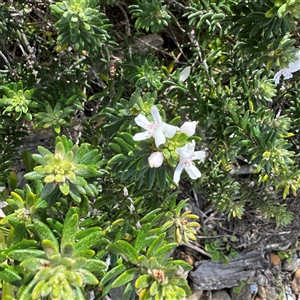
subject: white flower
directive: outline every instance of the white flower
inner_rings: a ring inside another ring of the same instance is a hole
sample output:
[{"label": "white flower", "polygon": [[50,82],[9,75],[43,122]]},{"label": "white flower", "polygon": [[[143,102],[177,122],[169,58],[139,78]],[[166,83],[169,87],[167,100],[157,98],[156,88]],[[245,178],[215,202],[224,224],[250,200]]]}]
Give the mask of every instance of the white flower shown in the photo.
[{"label": "white flower", "polygon": [[155,140],[155,144],[157,148],[159,145],[164,144],[166,141],[166,137],[168,138],[172,138],[179,129],[178,127],[171,125],[167,124],[164,122],[162,122],[162,120],[158,110],[156,106],[152,106],[151,108],[151,112],[153,119],[153,121],[149,121],[144,115],[140,114],[135,118],[135,120],[136,124],[145,129],[147,131],[140,133],[138,133],[133,136],[133,140],[138,141],[147,139],[153,136]]},{"label": "white flower", "polygon": [[179,182],[181,173],[182,173],[183,169],[185,169],[191,179],[196,179],[200,177],[201,177],[201,173],[195,165],[194,166],[193,160],[203,160],[205,157],[205,152],[203,151],[194,151],[195,146],[195,142],[193,139],[193,141],[184,146],[185,147],[178,148],[174,151],[179,154],[180,158],[180,161],[175,170],[174,174],[173,179],[176,184]]},{"label": "white flower", "polygon": [[155,152],[151,154],[148,158],[148,162],[150,167],[152,168],[154,168],[152,167],[157,168],[161,166],[164,160],[164,157],[162,152]]},{"label": "white flower", "polygon": [[6,216],[2,209],[3,208],[7,206],[8,204],[8,203],[4,201],[0,201],[0,218],[4,218]]},{"label": "white flower", "polygon": [[284,68],[277,72],[274,77],[275,84],[278,84],[281,76],[283,75],[284,79],[289,79],[293,77],[292,73],[296,72],[296,71],[300,70],[300,51],[296,54],[298,58],[297,60],[290,63],[287,68]]},{"label": "white flower", "polygon": [[186,122],[180,127],[180,131],[183,132],[184,132],[189,136],[190,136],[194,135],[196,128],[198,122],[194,121],[190,122]]}]

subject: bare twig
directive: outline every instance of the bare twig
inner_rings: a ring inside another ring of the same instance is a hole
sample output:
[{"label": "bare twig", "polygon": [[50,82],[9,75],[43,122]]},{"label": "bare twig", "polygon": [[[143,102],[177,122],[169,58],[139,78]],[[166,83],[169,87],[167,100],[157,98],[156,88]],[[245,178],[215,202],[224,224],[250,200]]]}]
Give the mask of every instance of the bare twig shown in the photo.
[{"label": "bare twig", "polygon": [[0,51],[0,55],[8,67],[9,68],[9,72],[13,73],[13,71],[10,64],[8,60],[1,50]]},{"label": "bare twig", "polygon": [[190,248],[210,258],[212,258],[211,254],[207,252],[199,247],[190,243],[183,244],[185,245],[185,246]]},{"label": "bare twig", "polygon": [[137,40],[151,48],[162,53],[167,54],[165,55],[169,56],[177,62],[175,63],[179,63],[178,59],[173,55],[167,52],[152,45],[148,43],[142,39],[138,38],[135,39]]},{"label": "bare twig", "polygon": [[213,77],[210,76],[209,72],[209,68],[205,59],[203,59],[202,54],[201,48],[195,36],[195,31],[192,29],[188,34],[189,37],[191,41],[195,46],[197,50],[199,59],[201,63],[202,63],[205,68],[210,79],[213,84],[217,84],[216,83]]}]

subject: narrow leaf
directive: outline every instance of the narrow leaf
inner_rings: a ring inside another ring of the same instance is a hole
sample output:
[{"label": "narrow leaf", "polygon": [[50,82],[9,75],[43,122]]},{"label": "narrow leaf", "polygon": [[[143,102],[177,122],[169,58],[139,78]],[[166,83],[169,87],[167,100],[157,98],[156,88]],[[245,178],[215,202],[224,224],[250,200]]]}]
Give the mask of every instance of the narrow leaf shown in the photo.
[{"label": "narrow leaf", "polygon": [[126,270],[126,267],[122,264],[120,265],[119,265],[110,270],[102,279],[100,283],[100,286],[102,286],[112,279],[114,278]]},{"label": "narrow leaf", "polygon": [[118,240],[116,243],[108,245],[107,250],[115,254],[117,254],[123,257],[127,260],[134,264],[137,264],[138,262],[138,253],[136,249],[130,244],[127,242],[123,240]]},{"label": "narrow leaf", "polygon": [[133,280],[137,273],[138,268],[134,268],[127,270],[120,275],[113,283],[112,286],[114,288],[119,287],[126,284],[127,283]]},{"label": "narrow leaf", "polygon": [[146,243],[146,238],[151,227],[151,223],[146,223],[148,224],[143,225],[138,234],[135,242],[134,247],[138,252],[146,246],[145,241]]}]

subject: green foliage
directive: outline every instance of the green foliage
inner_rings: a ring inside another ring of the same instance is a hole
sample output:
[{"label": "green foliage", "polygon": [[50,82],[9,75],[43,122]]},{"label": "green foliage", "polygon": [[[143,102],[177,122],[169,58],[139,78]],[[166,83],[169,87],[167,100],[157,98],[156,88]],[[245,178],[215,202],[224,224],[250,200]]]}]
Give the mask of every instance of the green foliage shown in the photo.
[{"label": "green foliage", "polygon": [[133,55],[132,62],[125,65],[126,67],[124,72],[127,79],[137,87],[143,89],[152,90],[159,90],[161,87],[161,83],[163,74],[161,72],[160,68],[160,64],[158,60],[152,56],[147,57],[143,56]]},{"label": "green foliage", "polygon": [[292,14],[295,18],[299,18],[300,16],[299,14],[300,2],[296,0],[290,0],[286,1],[282,0],[271,0],[274,4],[275,7],[270,9],[267,13],[267,15],[277,14],[280,19],[288,14]]},{"label": "green foliage", "polygon": [[135,5],[130,5],[129,8],[131,14],[133,18],[138,18],[135,22],[135,27],[138,29],[145,29],[146,32],[151,31],[149,32],[156,33],[162,30],[166,25],[167,27],[171,17],[167,11],[167,5],[162,5],[163,1],[159,0],[155,0],[150,2],[145,0],[141,0]]},{"label": "green foliage", "polygon": [[281,37],[280,37],[273,42],[268,46],[269,51],[268,55],[269,59],[267,63],[267,68],[270,69],[275,66],[277,66],[281,68],[281,69],[287,67],[290,62],[296,60],[296,54],[297,50],[293,47],[292,47],[295,42],[296,41],[290,38],[290,34],[286,34],[283,38]]},{"label": "green foliage", "polygon": [[2,153],[0,157],[0,182],[2,187],[8,184],[9,176],[12,172],[11,166],[12,168],[13,162],[17,156],[17,149],[22,143],[22,139],[26,134],[23,128],[19,127],[15,119],[10,116],[2,115],[0,122],[0,152]]},{"label": "green foliage", "polygon": [[[89,194],[91,188],[88,184],[87,178],[95,178],[102,175],[104,173],[99,168],[99,163],[101,156],[97,149],[89,149],[89,144],[82,144],[81,146],[73,145],[72,141],[67,139],[66,136],[56,137],[55,153],[53,154],[47,149],[41,146],[38,149],[41,154],[34,154],[33,158],[39,165],[35,167],[33,171],[25,175],[25,178],[31,180],[43,180],[45,184],[44,191],[47,190],[47,194],[54,192],[58,186],[60,191],[65,196],[70,195],[74,201],[79,202],[81,201],[80,194],[84,195]],[[91,190],[94,197],[97,194]]]},{"label": "green foliage", "polygon": [[[168,222],[159,228],[153,228],[152,223],[144,223],[139,230],[135,240],[133,244],[123,240],[118,240],[107,247],[108,251],[121,256],[123,259],[112,269],[107,274],[99,284],[104,285],[114,278],[118,277],[112,281],[111,286],[116,287],[126,284],[128,289],[134,279],[135,281],[135,287],[141,299],[173,299],[181,299],[190,294],[190,290],[185,280],[187,271],[191,269],[190,265],[181,261],[177,261],[170,258],[171,251],[176,247],[177,243],[167,243],[165,230],[174,231],[177,239],[181,239],[181,232],[179,233],[177,229],[171,229],[173,224],[188,236],[193,235],[191,227],[200,225],[195,222],[188,223],[185,218],[193,218],[198,217],[186,212],[180,215],[180,210],[186,205],[186,201],[181,201],[176,213],[177,216],[172,223]],[[125,266],[130,263],[130,268]]]},{"label": "green foliage", "polygon": [[18,250],[7,251],[9,257],[21,262],[20,266],[30,273],[28,284],[18,292],[19,299],[28,299],[29,296],[33,299],[38,299],[42,297],[48,297],[51,299],[78,299],[84,297],[83,285],[96,285],[99,281],[93,273],[94,269],[93,263],[97,266],[97,273],[101,272],[100,268],[105,269],[106,265],[95,258],[95,252],[89,249],[98,242],[97,237],[102,236],[93,234],[94,242],[93,244],[88,243],[86,237],[75,241],[79,223],[78,209],[72,207],[66,215],[66,217],[62,231],[61,243],[59,248],[57,240],[53,236],[51,231],[45,224],[38,220],[34,222],[35,230],[42,243],[43,252],[37,252],[35,256],[31,250],[25,250],[17,256],[16,254]]},{"label": "green foliage", "polygon": [[37,104],[31,99],[34,92],[34,90],[26,90],[24,91],[23,87],[23,83],[21,82],[9,84],[5,86],[1,86],[0,88],[3,93],[3,95],[0,101],[0,106],[6,109],[1,113],[11,115],[18,121],[23,115],[27,121],[30,121],[32,118],[29,108]]},{"label": "green foliage", "polygon": [[67,107],[62,110],[61,111],[61,107],[60,103],[57,103],[53,109],[52,109],[48,102],[45,103],[46,112],[40,112],[35,115],[37,122],[35,126],[35,128],[42,128],[40,127],[47,128],[52,127],[57,134],[59,134],[61,130],[61,126],[66,124],[71,121],[70,120],[70,116],[74,111],[71,107]]},{"label": "green foliage", "polygon": [[110,37],[107,30],[112,26],[108,24],[108,20],[104,14],[99,12],[99,8],[96,0],[82,1],[84,0],[71,0],[67,1],[63,1],[52,4],[50,6],[52,13],[58,18],[56,25],[58,29],[58,41],[60,45],[63,45],[70,42],[74,44],[76,50],[80,51],[88,49],[94,49],[96,47],[101,47]]}]

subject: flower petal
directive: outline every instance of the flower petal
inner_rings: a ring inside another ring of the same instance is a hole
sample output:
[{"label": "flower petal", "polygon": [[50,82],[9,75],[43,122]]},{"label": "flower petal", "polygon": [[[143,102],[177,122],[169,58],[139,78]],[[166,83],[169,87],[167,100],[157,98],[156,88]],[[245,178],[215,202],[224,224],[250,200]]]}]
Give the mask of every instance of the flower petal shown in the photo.
[{"label": "flower petal", "polygon": [[188,144],[183,147],[182,147],[175,149],[175,151],[180,157],[180,162],[183,163],[190,158],[190,157],[194,152],[192,148],[192,151],[189,151],[188,146]]},{"label": "flower petal", "polygon": [[152,167],[157,168],[161,166],[164,160],[164,157],[162,152],[155,152],[151,154],[148,158],[148,162],[150,167],[152,168],[154,168]]},{"label": "flower petal", "polygon": [[148,129],[148,125],[152,124],[151,123],[144,115],[140,114],[135,118],[135,120],[136,124],[141,127],[145,129]]},{"label": "flower petal", "polygon": [[172,138],[179,129],[178,127],[171,125],[168,124],[164,122],[159,126],[161,127],[163,132],[165,133],[166,137],[171,138]]},{"label": "flower petal", "polygon": [[205,151],[195,151],[192,157],[192,160],[203,160],[205,157],[206,156]]},{"label": "flower petal", "polygon": [[155,140],[155,143],[156,147],[159,147],[160,145],[165,143],[166,142],[166,138],[163,132],[160,127],[160,126],[153,132],[153,136]]},{"label": "flower petal", "polygon": [[180,177],[181,174],[183,169],[183,165],[180,163],[179,163],[176,168],[174,172],[173,179],[173,181],[177,184],[179,183]]},{"label": "flower petal", "polygon": [[190,122],[186,122],[180,127],[180,131],[183,132],[184,132],[190,136],[194,135],[196,128],[196,126],[198,122],[194,121]]},{"label": "flower petal", "polygon": [[144,132],[138,133],[133,136],[133,140],[136,141],[144,140],[149,138],[153,135],[150,132],[146,131]]},{"label": "flower petal", "polygon": [[285,72],[285,69],[281,70],[283,71],[282,74],[284,77],[284,79],[289,79],[293,77],[292,73],[287,71],[287,68]]},{"label": "flower petal", "polygon": [[190,143],[186,144],[187,153],[188,152],[189,152],[191,156],[194,152],[195,144],[195,140],[192,140]]},{"label": "flower petal", "polygon": [[6,216],[2,209],[0,209],[0,218],[4,218]]},{"label": "flower petal", "polygon": [[154,122],[157,124],[157,125],[162,123],[162,121],[161,117],[159,113],[159,111],[156,106],[152,106],[151,109],[151,113],[153,117]]},{"label": "flower petal", "polygon": [[201,173],[197,167],[195,165],[191,164],[187,169],[186,167],[186,170],[191,179],[196,179],[200,177],[201,177]]},{"label": "flower petal", "polygon": [[300,59],[297,60],[290,63],[287,69],[288,69],[288,71],[292,73],[298,71],[300,68]]},{"label": "flower petal", "polygon": [[282,70],[278,71],[274,76],[274,78],[275,84],[279,84],[280,78],[282,74]]}]

